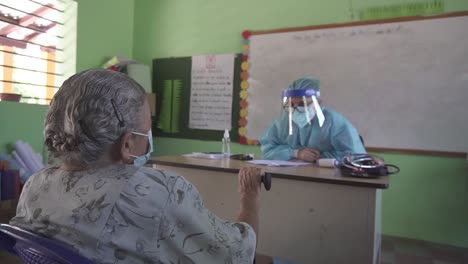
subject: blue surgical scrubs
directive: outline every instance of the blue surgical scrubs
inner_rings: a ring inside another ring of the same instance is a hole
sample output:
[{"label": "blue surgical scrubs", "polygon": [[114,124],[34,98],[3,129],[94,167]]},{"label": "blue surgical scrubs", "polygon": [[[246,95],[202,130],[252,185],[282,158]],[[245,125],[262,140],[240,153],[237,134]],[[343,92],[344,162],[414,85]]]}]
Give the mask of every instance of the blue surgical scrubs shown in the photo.
[{"label": "blue surgical scrubs", "polygon": [[320,158],[334,158],[339,160],[348,153],[367,153],[356,129],[347,119],[337,112],[326,108],[322,106],[322,111],[325,117],[324,125],[320,127],[316,116],[311,120],[311,124],[307,124],[305,127],[301,128],[293,122],[293,134],[289,136],[289,126],[288,113],[283,111],[280,115],[259,139],[261,145],[262,155],[262,159],[279,160],[289,160],[294,158],[294,150],[304,148],[312,148],[320,151]]}]

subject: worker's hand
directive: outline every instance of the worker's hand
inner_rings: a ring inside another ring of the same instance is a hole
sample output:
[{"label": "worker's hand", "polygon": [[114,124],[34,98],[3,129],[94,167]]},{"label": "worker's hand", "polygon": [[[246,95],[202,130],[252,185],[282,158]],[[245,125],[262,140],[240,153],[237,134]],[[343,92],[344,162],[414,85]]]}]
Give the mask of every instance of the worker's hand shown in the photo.
[{"label": "worker's hand", "polygon": [[244,167],[246,168],[241,168],[238,175],[239,185],[239,191],[241,198],[244,197],[256,198],[258,195],[260,191],[261,187],[261,179],[262,171],[260,168],[250,167]]},{"label": "worker's hand", "polygon": [[308,162],[313,162],[320,158],[320,152],[317,150],[310,148],[304,148],[300,150],[299,150],[297,155],[297,159]]}]

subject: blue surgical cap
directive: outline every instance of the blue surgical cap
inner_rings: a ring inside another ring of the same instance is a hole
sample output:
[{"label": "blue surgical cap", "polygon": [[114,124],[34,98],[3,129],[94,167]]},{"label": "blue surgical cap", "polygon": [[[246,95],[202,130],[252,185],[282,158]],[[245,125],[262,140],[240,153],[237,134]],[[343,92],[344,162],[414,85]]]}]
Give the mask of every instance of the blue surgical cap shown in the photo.
[{"label": "blue surgical cap", "polygon": [[[296,80],[292,83],[291,83],[287,89],[290,90],[305,89],[312,89],[316,91],[320,91],[320,80],[314,77],[305,77]],[[319,96],[316,97],[319,98]]]}]

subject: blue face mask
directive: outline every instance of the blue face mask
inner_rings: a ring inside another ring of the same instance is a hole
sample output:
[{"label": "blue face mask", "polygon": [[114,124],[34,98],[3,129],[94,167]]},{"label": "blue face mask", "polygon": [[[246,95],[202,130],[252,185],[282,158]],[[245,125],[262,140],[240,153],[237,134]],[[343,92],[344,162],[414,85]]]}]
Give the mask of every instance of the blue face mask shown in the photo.
[{"label": "blue face mask", "polygon": [[[305,127],[308,123],[307,115],[306,115],[304,107],[297,107],[298,111],[297,110],[293,112],[292,118],[293,122],[299,126],[299,128],[301,128]],[[312,104],[308,107],[308,111],[310,120],[315,116],[315,111]]]},{"label": "blue face mask", "polygon": [[144,134],[136,132],[132,132],[130,133],[142,136],[147,136],[148,138],[148,152],[145,154],[141,156],[130,155],[130,156],[135,158],[133,161],[133,165],[140,167],[144,165],[149,159],[151,152],[152,154],[153,149],[153,145],[152,130],[150,129],[147,134]]}]

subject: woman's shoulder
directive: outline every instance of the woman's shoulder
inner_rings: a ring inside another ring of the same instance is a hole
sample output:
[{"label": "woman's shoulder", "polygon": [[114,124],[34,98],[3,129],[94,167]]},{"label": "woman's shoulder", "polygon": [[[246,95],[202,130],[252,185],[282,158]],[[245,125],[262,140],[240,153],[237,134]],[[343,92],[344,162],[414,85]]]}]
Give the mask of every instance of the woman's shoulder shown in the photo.
[{"label": "woman's shoulder", "polygon": [[184,177],[174,172],[166,170],[162,170],[150,167],[142,166],[144,167],[140,167],[135,174],[136,175],[140,175],[144,177],[152,178],[156,177],[162,179],[167,179],[177,177],[181,177],[183,178]]},{"label": "woman's shoulder", "polygon": [[177,205],[183,200],[197,200],[199,195],[198,190],[182,176],[170,171],[156,169],[148,167],[140,167],[129,180],[126,186],[122,190],[122,194],[132,200],[141,207],[155,207],[147,210],[155,210],[164,206],[169,205],[169,207]]},{"label": "woman's shoulder", "polygon": [[165,170],[161,170],[149,167],[142,166],[144,167],[139,168],[132,177],[132,182],[144,182],[150,184],[154,184],[163,186],[166,189],[172,186],[177,185],[184,185],[182,186],[188,185],[192,186],[192,184],[186,180],[183,176],[171,171]]},{"label": "woman's shoulder", "polygon": [[26,181],[25,184],[29,184],[37,179],[46,179],[51,175],[56,174],[59,168],[60,167],[54,166],[47,166],[29,176]]}]

